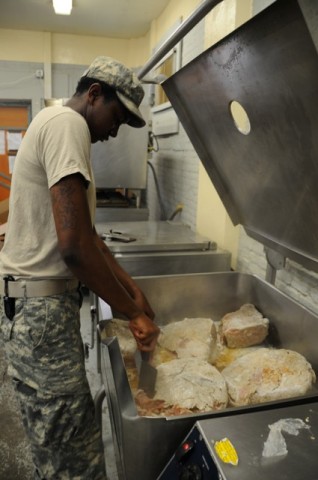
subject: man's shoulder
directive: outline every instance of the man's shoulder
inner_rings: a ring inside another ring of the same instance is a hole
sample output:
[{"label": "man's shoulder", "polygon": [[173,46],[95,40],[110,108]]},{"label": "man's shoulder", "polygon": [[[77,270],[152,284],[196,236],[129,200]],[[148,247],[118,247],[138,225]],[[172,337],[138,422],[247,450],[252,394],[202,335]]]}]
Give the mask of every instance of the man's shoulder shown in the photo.
[{"label": "man's shoulder", "polygon": [[72,108],[65,106],[50,106],[44,108],[39,112],[35,118],[37,118],[43,121],[51,119],[57,117],[72,116],[70,117],[78,118],[84,120],[83,117],[74,110]]},{"label": "man's shoulder", "polygon": [[71,128],[72,129],[79,129],[83,130],[83,132],[87,130],[87,125],[84,117],[77,112],[71,108],[66,106],[51,106],[45,108],[39,112],[36,116],[33,121],[33,125],[32,129],[35,128],[35,131],[41,132],[45,132],[49,131],[53,128],[55,132],[62,131],[67,131]]}]

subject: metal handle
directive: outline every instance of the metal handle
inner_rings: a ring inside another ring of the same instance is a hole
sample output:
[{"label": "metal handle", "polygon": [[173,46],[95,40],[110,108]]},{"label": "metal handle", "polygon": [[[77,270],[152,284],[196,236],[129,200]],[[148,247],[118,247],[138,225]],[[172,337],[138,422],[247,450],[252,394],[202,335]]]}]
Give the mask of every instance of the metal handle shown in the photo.
[{"label": "metal handle", "polygon": [[140,79],[144,77],[172,48],[203,18],[213,8],[224,0],[206,0],[175,30],[161,46],[155,54],[148,61],[141,69],[137,74],[137,77]]},{"label": "metal handle", "polygon": [[142,360],[149,363],[150,357],[151,359],[150,355],[150,352],[146,351],[140,351],[141,356]]}]

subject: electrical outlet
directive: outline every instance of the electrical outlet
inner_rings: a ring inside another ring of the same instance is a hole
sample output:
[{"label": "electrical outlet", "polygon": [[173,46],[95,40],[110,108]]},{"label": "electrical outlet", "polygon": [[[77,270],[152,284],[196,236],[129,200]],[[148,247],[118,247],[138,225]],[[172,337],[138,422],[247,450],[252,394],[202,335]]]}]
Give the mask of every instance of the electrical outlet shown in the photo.
[{"label": "electrical outlet", "polygon": [[44,71],[41,69],[37,69],[35,72],[35,74],[36,78],[42,79],[43,77],[44,79]]}]

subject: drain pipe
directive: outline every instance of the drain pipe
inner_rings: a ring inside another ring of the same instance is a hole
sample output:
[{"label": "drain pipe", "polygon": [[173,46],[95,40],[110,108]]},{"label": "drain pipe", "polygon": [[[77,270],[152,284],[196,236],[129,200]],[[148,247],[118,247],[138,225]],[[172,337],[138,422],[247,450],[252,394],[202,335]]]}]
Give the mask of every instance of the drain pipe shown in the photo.
[{"label": "drain pipe", "polygon": [[140,70],[137,74],[137,78],[141,79],[169,52],[198,22],[206,16],[209,11],[224,0],[206,0],[201,3],[199,7],[173,32],[161,46],[157,51]]},{"label": "drain pipe", "polygon": [[161,214],[161,220],[167,220],[167,215],[165,210],[164,203],[163,203],[160,191],[160,188],[157,176],[155,169],[153,165],[150,161],[147,161],[147,163],[151,170],[153,174],[155,184],[158,197]]}]

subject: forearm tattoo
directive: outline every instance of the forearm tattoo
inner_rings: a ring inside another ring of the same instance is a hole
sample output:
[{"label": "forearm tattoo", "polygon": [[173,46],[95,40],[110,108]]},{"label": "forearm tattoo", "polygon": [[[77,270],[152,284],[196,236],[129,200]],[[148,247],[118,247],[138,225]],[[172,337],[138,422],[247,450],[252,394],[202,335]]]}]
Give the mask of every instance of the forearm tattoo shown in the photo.
[{"label": "forearm tattoo", "polygon": [[62,230],[72,229],[73,231],[78,223],[79,213],[79,209],[77,205],[75,200],[76,192],[76,188],[72,180],[65,178],[54,188],[52,197],[53,205],[53,209],[57,214],[59,225]]}]

